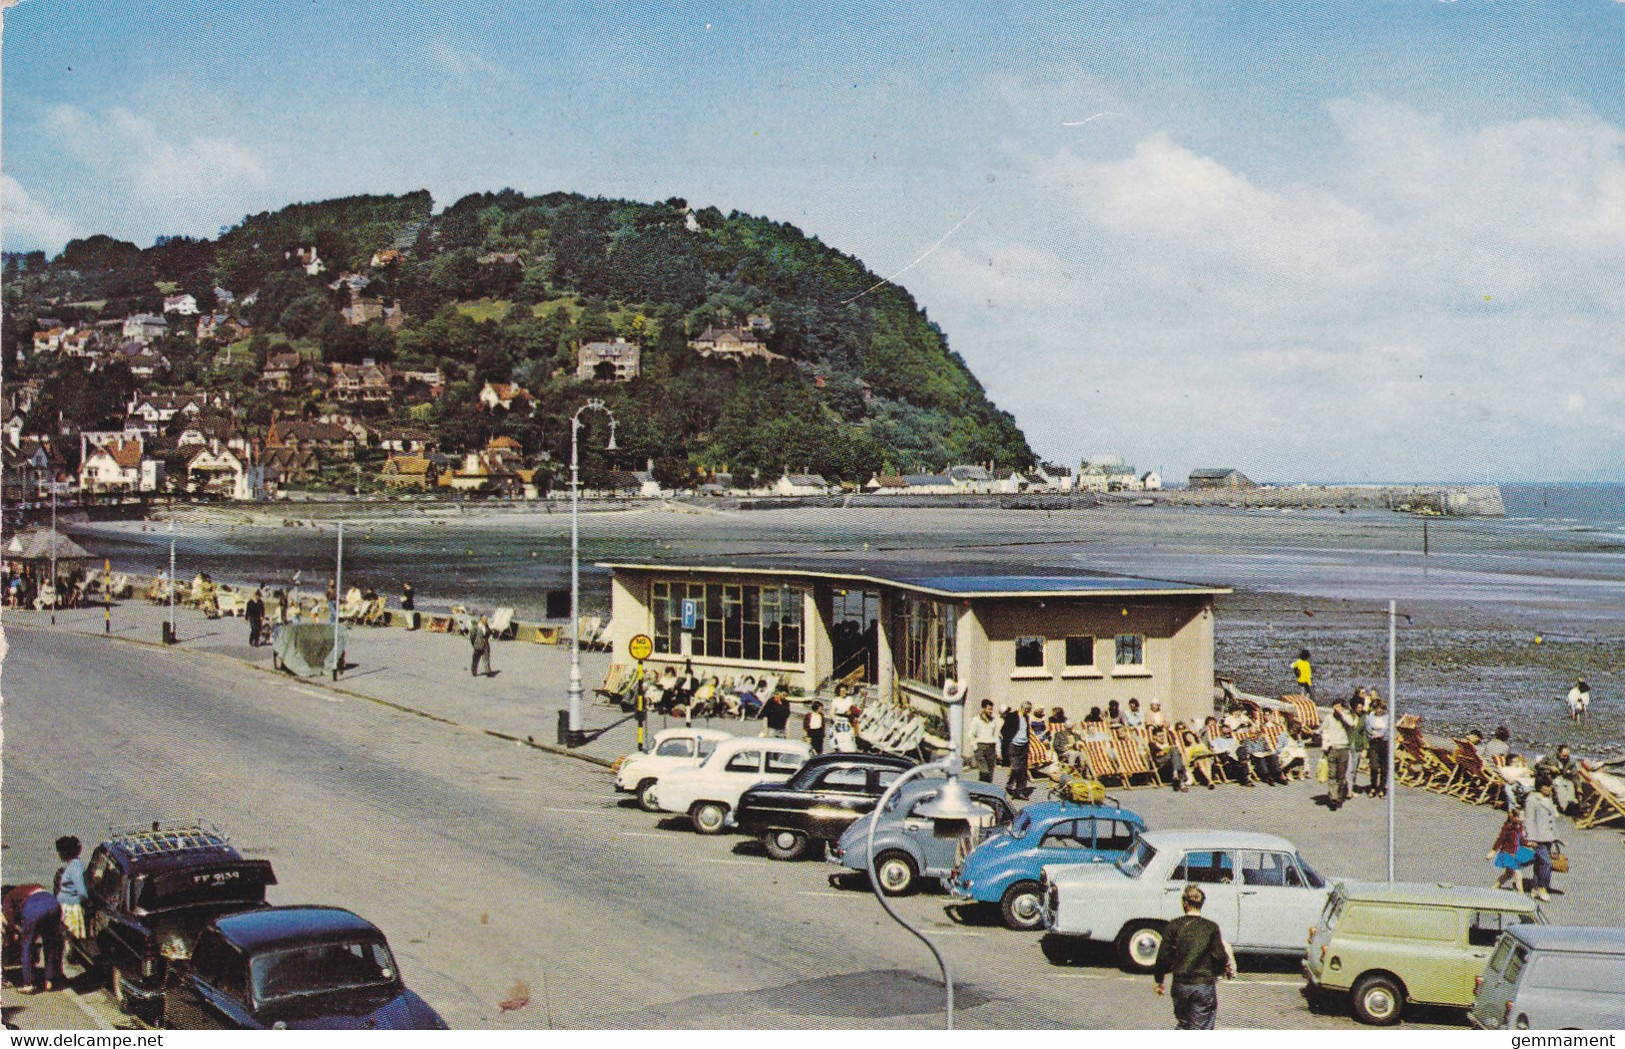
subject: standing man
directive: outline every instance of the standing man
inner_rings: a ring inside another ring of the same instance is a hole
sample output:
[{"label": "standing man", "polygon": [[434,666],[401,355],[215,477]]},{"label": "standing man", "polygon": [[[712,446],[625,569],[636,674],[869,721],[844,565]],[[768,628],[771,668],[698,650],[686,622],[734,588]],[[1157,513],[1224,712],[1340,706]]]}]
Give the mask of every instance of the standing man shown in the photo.
[{"label": "standing man", "polygon": [[786,729],[791,710],[788,702],[782,693],[775,691],[762,707],[762,716],[766,725],[763,733],[763,737],[783,738],[787,736]]},{"label": "standing man", "polygon": [[805,736],[812,747],[815,754],[822,754],[824,749],[825,725],[822,702],[814,699],[808,712],[804,717],[803,726]]},{"label": "standing man", "polygon": [[1299,691],[1312,701],[1314,697],[1312,683],[1312,669],[1309,650],[1305,648],[1300,650],[1297,659],[1292,662],[1291,666]]},{"label": "standing man", "polygon": [[1534,851],[1533,887],[1530,893],[1531,897],[1543,901],[1549,900],[1552,871],[1551,847],[1557,836],[1557,810],[1553,800],[1553,782],[1548,778],[1541,778],[1536,791],[1527,797],[1524,808],[1525,841]]},{"label": "standing man", "polygon": [[1557,746],[1554,752],[1546,755],[1536,762],[1534,769],[1537,781],[1545,781],[1551,784],[1553,800],[1558,811],[1569,811],[1577,800],[1575,782],[1578,778],[1571,748],[1565,743]]},{"label": "standing man", "polygon": [[404,581],[401,602],[402,611],[406,613],[407,629],[412,630],[418,629],[418,617],[415,612],[415,591],[410,581]]},{"label": "standing man", "polygon": [[[1029,732],[1032,703],[1023,704],[1017,716],[1014,732],[1009,735],[1008,748],[1009,774],[1006,785],[1006,791],[1012,798],[1025,799],[1032,793],[1029,784]],[[1008,719],[1005,728],[1008,733]]]},{"label": "standing man", "polygon": [[1213,1030],[1217,1005],[1216,984],[1220,975],[1234,979],[1235,966],[1218,924],[1199,915],[1206,899],[1203,890],[1197,884],[1187,884],[1181,898],[1183,915],[1170,921],[1165,929],[1154,968],[1155,991],[1163,995],[1165,977],[1173,975],[1172,997],[1177,1030]]},{"label": "standing man", "polygon": [[972,720],[967,740],[981,782],[992,783],[997,756],[997,750],[1000,739],[1000,727],[994,716],[994,704],[992,700],[982,700],[978,717]]},{"label": "standing man", "polygon": [[480,664],[483,658],[486,676],[493,676],[490,654],[491,646],[491,635],[487,617],[481,616],[473,625],[469,633],[473,651],[471,667],[471,676],[478,676]]},{"label": "standing man", "polygon": [[1347,797],[1357,792],[1358,766],[1366,751],[1368,738],[1365,727],[1366,723],[1366,698],[1363,690],[1357,690],[1353,699],[1350,712],[1351,721],[1348,727],[1349,745],[1348,782]]},{"label": "standing man", "polygon": [[251,647],[256,647],[260,644],[265,612],[265,605],[261,590],[256,589],[246,604],[245,609],[245,617],[249,630]]},{"label": "standing man", "polygon": [[1328,764],[1328,808],[1335,812],[1349,797],[1350,729],[1353,719],[1342,700],[1336,700],[1322,728],[1322,745]]}]

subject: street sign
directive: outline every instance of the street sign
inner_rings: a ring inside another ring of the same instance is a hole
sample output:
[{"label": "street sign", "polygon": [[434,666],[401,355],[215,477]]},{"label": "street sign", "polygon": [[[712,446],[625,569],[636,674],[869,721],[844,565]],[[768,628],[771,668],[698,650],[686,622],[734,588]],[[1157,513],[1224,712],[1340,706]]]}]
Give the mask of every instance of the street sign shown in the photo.
[{"label": "street sign", "polygon": [[697,599],[684,599],[682,603],[682,630],[691,631],[695,629],[697,624]]},{"label": "street sign", "polygon": [[648,635],[638,634],[631,638],[628,644],[628,653],[634,660],[644,660],[652,654],[653,648],[653,641]]}]

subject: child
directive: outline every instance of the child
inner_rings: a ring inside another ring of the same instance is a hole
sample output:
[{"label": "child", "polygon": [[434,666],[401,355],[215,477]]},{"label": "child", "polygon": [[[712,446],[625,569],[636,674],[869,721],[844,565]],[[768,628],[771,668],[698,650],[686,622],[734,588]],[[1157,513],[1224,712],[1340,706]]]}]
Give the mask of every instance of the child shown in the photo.
[{"label": "child", "polygon": [[1494,888],[1504,888],[1510,879],[1516,892],[1523,893],[1522,868],[1533,862],[1535,852],[1525,844],[1525,834],[1522,813],[1514,808],[1509,813],[1490,852],[1486,854],[1486,860],[1493,859],[1495,867],[1501,871]]}]

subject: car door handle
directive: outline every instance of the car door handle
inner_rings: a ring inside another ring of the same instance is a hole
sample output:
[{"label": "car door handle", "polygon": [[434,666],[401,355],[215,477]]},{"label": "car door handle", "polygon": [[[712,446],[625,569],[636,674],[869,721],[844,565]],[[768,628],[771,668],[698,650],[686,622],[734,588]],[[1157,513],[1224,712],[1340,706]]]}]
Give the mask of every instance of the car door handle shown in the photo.
[{"label": "car door handle", "polygon": [[1179,885],[1164,887],[1162,891],[1166,893],[1182,892],[1184,887]]},{"label": "car door handle", "polygon": [[1241,891],[1241,895],[1256,895],[1259,891],[1255,889],[1245,889]]}]

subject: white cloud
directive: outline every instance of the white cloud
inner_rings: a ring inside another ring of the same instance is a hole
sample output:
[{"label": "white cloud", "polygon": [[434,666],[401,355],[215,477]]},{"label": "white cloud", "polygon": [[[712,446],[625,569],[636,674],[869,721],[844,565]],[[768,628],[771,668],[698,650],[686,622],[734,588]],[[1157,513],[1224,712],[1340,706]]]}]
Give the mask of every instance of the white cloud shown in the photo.
[{"label": "white cloud", "polygon": [[179,122],[162,125],[123,106],[96,113],[61,104],[48,112],[44,131],[93,176],[99,193],[115,202],[119,209],[136,212],[131,219],[167,233],[184,229],[211,232],[220,216],[250,211],[256,195],[270,182],[268,169],[258,152],[230,137],[195,133]]},{"label": "white cloud", "polygon": [[[955,245],[918,278],[923,299],[1000,402],[1027,422],[1042,454],[1063,455],[1110,443],[1132,457],[1179,468],[1232,460],[1265,477],[1340,476],[1394,479],[1527,471],[1531,476],[1616,474],[1625,450],[1625,376],[1619,278],[1625,259],[1625,130],[1585,113],[1461,127],[1382,99],[1358,99],[1328,106],[1337,148],[1307,176],[1266,178],[1153,131],[1107,152],[1098,141],[1026,159],[1032,177],[1001,242],[984,233]],[[1273,157],[1259,170],[1293,170]]]},{"label": "white cloud", "polygon": [[483,55],[441,39],[430,41],[425,48],[427,58],[453,79],[460,81],[499,81],[511,78],[511,72],[503,65]]},{"label": "white cloud", "polygon": [[11,175],[0,175],[0,204],[3,208],[3,223],[0,227],[0,237],[7,250],[30,250],[41,249],[51,252],[57,251],[70,239],[81,236],[86,232],[80,224],[43,201],[36,199]]}]

